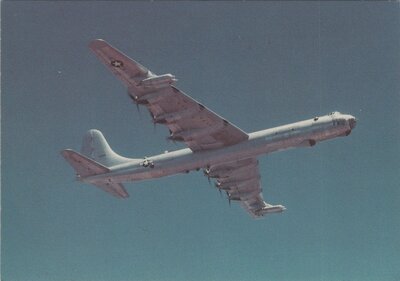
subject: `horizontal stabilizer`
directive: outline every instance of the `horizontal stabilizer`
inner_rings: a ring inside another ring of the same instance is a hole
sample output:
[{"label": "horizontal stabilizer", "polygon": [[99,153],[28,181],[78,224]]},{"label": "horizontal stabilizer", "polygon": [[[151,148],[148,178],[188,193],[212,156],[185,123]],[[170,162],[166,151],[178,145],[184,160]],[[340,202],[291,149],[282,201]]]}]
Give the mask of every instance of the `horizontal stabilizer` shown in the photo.
[{"label": "horizontal stabilizer", "polygon": [[105,191],[111,194],[116,197],[121,198],[125,198],[129,197],[129,195],[122,184],[118,183],[114,183],[106,182],[105,183],[97,184],[94,185]]},{"label": "horizontal stabilizer", "polygon": [[66,149],[61,152],[63,156],[76,171],[76,172],[79,176],[84,177],[101,174],[106,173],[110,171],[108,168],[89,158],[82,155],[81,154],[70,149]]},{"label": "horizontal stabilizer", "polygon": [[[79,153],[69,149],[66,149],[61,152],[63,156],[71,165],[76,171],[79,177],[84,178],[90,176],[102,174],[106,173],[110,171],[108,168],[89,158]],[[100,182],[93,185],[119,198],[125,198],[129,197],[129,195],[121,183],[108,182]]]}]

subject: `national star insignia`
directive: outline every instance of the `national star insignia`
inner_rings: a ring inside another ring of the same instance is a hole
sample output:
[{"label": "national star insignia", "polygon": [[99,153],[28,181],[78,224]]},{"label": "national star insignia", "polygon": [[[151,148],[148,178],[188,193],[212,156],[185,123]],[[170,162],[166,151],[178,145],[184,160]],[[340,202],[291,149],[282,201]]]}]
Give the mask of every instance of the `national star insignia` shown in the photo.
[{"label": "national star insignia", "polygon": [[118,68],[123,66],[123,62],[118,60],[113,60],[112,62],[111,60],[111,65],[115,67],[119,67]]}]

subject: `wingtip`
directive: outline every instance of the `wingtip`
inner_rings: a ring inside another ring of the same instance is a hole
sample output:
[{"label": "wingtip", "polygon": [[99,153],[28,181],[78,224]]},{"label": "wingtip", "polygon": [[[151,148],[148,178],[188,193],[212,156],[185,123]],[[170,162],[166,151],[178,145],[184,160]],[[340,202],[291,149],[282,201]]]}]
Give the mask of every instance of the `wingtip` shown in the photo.
[{"label": "wingtip", "polygon": [[117,191],[118,195],[119,198],[122,199],[126,199],[130,197],[129,193],[128,193],[122,185],[121,183],[121,189]]},{"label": "wingtip", "polygon": [[122,199],[126,199],[130,197],[131,196],[127,193],[123,195],[122,198]]},{"label": "wingtip", "polygon": [[108,46],[109,44],[103,39],[96,39],[92,40],[89,44],[89,48],[93,49],[100,48],[105,47],[103,46]]},{"label": "wingtip", "polygon": [[65,158],[66,158],[72,153],[74,153],[74,150],[70,149],[65,149],[61,151],[60,150],[60,154]]}]

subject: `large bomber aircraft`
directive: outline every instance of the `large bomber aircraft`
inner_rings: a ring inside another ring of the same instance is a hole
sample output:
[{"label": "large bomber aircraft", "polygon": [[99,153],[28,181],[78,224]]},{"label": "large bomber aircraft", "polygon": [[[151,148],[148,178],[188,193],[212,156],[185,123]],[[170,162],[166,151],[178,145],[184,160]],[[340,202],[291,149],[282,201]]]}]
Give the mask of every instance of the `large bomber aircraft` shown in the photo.
[{"label": "large bomber aircraft", "polygon": [[125,158],[115,153],[110,147],[100,131],[92,129],[85,134],[80,154],[68,148],[61,153],[76,171],[78,180],[94,185],[119,198],[125,198],[129,196],[122,183],[156,178],[203,169],[205,177],[216,179],[215,187],[226,193],[229,201],[237,201],[255,219],[270,213],[278,213],[285,210],[285,206],[268,204],[263,200],[257,156],[291,148],[313,146],[319,142],[338,137],[349,135],[356,124],[356,119],[350,115],[333,112],[327,115],[251,133],[245,132],[178,89],[174,84],[177,80],[172,74],[157,75],[119,51],[103,40],[98,39],[90,42],[89,47],[106,66],[115,75],[127,86],[129,96],[137,106],[144,105],[149,110],[153,123],[167,125],[170,134],[167,139],[177,142],[184,142],[188,148],[178,150],[140,159]]}]

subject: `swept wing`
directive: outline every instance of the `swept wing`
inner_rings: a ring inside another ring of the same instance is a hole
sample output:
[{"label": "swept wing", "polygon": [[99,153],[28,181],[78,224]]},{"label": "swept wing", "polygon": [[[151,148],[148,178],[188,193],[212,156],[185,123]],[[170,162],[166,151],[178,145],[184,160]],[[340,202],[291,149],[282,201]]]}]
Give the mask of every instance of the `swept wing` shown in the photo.
[{"label": "swept wing", "polygon": [[150,112],[154,123],[165,124],[168,128],[171,134],[168,138],[174,141],[182,141],[194,152],[202,150],[213,149],[231,145],[241,142],[248,139],[248,135],[243,131],[187,95],[172,85],[176,80],[174,76],[170,74],[166,74],[158,76],[137,62],[131,59],[113,47],[103,40],[93,40],[89,46],[102,62],[127,86],[129,95],[137,105],[145,105]]},{"label": "swept wing", "polygon": [[241,206],[253,217],[256,218],[260,217],[267,213],[280,212],[286,209],[280,205],[274,206],[265,202],[261,193],[262,191],[260,181],[260,177],[258,165],[258,160],[255,158],[248,158],[242,160],[211,166],[204,171],[206,176],[216,179],[216,187],[226,192],[229,201],[239,201]]}]

